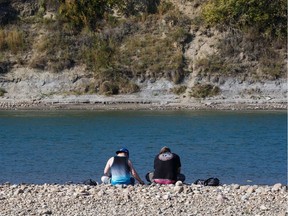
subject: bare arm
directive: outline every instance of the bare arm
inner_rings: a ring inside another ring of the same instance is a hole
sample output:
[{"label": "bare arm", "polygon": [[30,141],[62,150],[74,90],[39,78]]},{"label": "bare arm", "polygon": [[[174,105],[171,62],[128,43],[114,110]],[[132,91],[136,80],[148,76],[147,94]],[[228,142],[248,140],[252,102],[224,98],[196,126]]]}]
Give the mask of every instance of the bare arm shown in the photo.
[{"label": "bare arm", "polygon": [[114,157],[111,157],[107,162],[105,167],[104,170],[104,175],[109,176],[110,176],[110,169],[113,163],[114,159]]},{"label": "bare arm", "polygon": [[131,161],[129,159],[128,162],[129,167],[130,165],[131,173],[136,180],[141,184],[144,184],[144,182],[143,182],[134,168]]},{"label": "bare arm", "polygon": [[179,175],[181,172],[181,163],[180,158],[177,154],[179,160],[179,164],[178,171]]}]

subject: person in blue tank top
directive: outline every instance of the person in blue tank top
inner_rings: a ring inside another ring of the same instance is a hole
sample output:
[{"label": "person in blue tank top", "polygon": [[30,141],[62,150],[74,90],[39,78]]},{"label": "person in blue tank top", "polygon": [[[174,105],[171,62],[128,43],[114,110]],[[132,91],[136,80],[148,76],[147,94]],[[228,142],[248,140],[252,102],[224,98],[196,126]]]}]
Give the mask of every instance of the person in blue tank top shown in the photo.
[{"label": "person in blue tank top", "polygon": [[106,184],[112,183],[110,184],[114,185],[121,184],[130,185],[134,185],[136,179],[140,184],[144,184],[144,182],[143,182],[134,168],[131,161],[129,159],[129,153],[128,149],[124,148],[119,149],[121,150],[116,151],[116,156],[112,157],[108,160],[106,165],[104,169],[104,176],[102,176],[101,181]]}]

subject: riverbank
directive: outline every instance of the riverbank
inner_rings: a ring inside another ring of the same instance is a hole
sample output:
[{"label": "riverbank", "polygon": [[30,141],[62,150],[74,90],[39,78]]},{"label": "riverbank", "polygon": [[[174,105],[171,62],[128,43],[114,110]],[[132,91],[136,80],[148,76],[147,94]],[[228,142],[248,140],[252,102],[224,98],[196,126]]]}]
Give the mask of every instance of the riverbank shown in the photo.
[{"label": "riverbank", "polygon": [[184,109],[191,110],[287,110],[287,102],[285,99],[277,100],[262,99],[258,100],[246,99],[235,99],[231,100],[211,99],[196,100],[185,101],[166,99],[137,98],[137,96],[117,96],[109,97],[85,95],[83,96],[76,96],[64,97],[62,96],[54,98],[38,99],[14,99],[4,98],[0,99],[0,110],[74,110],[180,110]]},{"label": "riverbank", "polygon": [[288,214],[287,203],[287,186],[278,184],[272,186],[246,185],[241,185],[233,184],[214,187],[210,186],[190,185],[183,185],[180,181],[173,185],[138,185],[125,187],[105,185],[101,184],[96,186],[80,185],[51,185],[47,184],[39,185],[28,184],[10,185],[9,183],[0,185],[0,211],[2,216],[9,215],[161,215],[251,215],[284,216]]},{"label": "riverbank", "polygon": [[[25,69],[21,68],[0,77],[0,87],[6,91],[0,99],[0,109],[5,109],[9,110],[18,109],[35,109],[39,110],[60,109],[126,109],[138,110],[141,109],[170,109],[174,110],[179,109],[187,109],[242,110],[287,110],[287,79],[282,79],[273,81],[259,82],[243,81],[230,78],[212,84],[218,86],[221,90],[219,94],[212,97],[196,98],[191,96],[191,89],[196,81],[191,78],[187,79],[185,85],[187,88],[185,92],[180,94],[173,93],[173,89],[181,87],[165,79],[160,79],[152,82],[148,80],[144,82],[136,81],[141,91],[131,94],[106,95],[94,93],[94,94],[86,92],[82,89],[85,84],[94,82],[94,78],[87,78],[81,68],[76,68],[70,71],[65,71],[59,74],[44,72],[40,73],[31,69]],[[82,70],[83,75],[79,75]]]}]

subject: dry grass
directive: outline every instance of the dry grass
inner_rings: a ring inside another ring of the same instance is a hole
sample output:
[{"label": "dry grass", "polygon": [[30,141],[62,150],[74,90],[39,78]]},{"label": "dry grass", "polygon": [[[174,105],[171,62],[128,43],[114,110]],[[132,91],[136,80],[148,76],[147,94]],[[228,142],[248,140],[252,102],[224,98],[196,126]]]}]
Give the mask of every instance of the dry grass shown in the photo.
[{"label": "dry grass", "polygon": [[[9,58],[16,59],[15,56],[32,67],[57,72],[71,67],[75,64],[87,66],[87,70],[94,72],[95,80],[102,80],[96,87],[83,87],[86,91],[93,91],[105,94],[130,93],[138,91],[139,87],[130,81],[135,78],[150,79],[166,78],[179,85],[186,74],[189,62],[185,60],[186,45],[193,40],[193,35],[189,35],[191,24],[195,34],[197,29],[210,28],[207,26],[203,27],[203,17],[199,16],[191,20],[175,9],[174,5],[166,1],[161,1],[156,14],[144,13],[134,17],[121,18],[110,15],[103,19],[97,31],[82,28],[82,32],[76,31],[69,25],[62,20],[50,20],[47,24],[41,17],[25,19],[25,27],[32,24],[40,29],[22,32],[22,27],[9,26],[5,29],[0,29],[0,60],[5,61]],[[193,62],[195,71],[200,76],[229,76],[248,77],[256,76],[263,78],[275,79],[285,76],[286,72],[284,58],[280,51],[286,53],[285,41],[279,39],[273,43],[261,39],[253,29],[245,33],[231,29],[231,31],[216,47],[218,51],[216,55],[206,56]],[[205,97],[220,90],[215,87],[196,85],[192,92],[195,97]],[[41,1],[42,7],[51,7],[55,9],[57,0]],[[194,8],[200,7],[205,0],[185,0],[181,2],[191,2]],[[20,51],[29,49],[32,53],[33,58],[29,58],[29,63],[24,57],[24,53],[15,54]],[[180,95],[185,91],[185,87],[181,87],[171,90]],[[265,48],[270,46],[272,51]]]},{"label": "dry grass", "polygon": [[209,56],[207,56],[197,60],[195,63],[195,69],[199,71],[200,74],[205,76],[214,74],[215,75],[227,75],[232,72],[231,71],[229,65],[224,62],[224,59],[221,59],[219,55],[215,54]]},{"label": "dry grass", "polygon": [[5,50],[7,45],[6,42],[6,35],[4,30],[0,30],[0,49],[1,51]]},{"label": "dry grass", "polygon": [[202,98],[211,97],[219,94],[220,92],[220,88],[218,86],[214,86],[210,84],[196,84],[195,86],[191,88],[192,91],[190,95],[192,97],[198,98]]},{"label": "dry grass", "polygon": [[0,50],[3,51],[10,51],[15,54],[16,53],[23,50],[24,46],[24,39],[23,32],[17,29],[7,30],[2,30],[4,29],[0,30]]},{"label": "dry grass", "polygon": [[72,44],[75,42],[75,37],[72,35],[68,35],[65,31],[55,30],[37,38],[37,43],[35,43],[33,48],[34,52],[34,56],[30,61],[30,67],[44,70],[48,70],[54,72],[59,72],[65,69],[73,67],[75,60],[79,54],[73,50],[76,47]]},{"label": "dry grass", "polygon": [[180,95],[184,93],[185,93],[185,92],[187,88],[187,86],[186,86],[180,85],[182,86],[178,86],[172,89],[172,92],[175,94]]},{"label": "dry grass", "polygon": [[132,71],[134,75],[144,74],[149,71],[148,75],[153,78],[162,77],[165,73],[173,71],[177,73],[182,66],[183,57],[181,52],[170,37],[161,38],[159,35],[152,35],[148,32],[147,34],[130,37],[123,43],[122,48],[119,52],[119,56],[117,60],[120,64],[125,65]]}]

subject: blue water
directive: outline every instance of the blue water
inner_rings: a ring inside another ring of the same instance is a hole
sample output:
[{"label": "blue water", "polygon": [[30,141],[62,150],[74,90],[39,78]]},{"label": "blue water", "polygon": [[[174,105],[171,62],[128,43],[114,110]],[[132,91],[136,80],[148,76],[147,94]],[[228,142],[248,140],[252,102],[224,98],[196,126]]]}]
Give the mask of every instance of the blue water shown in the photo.
[{"label": "blue water", "polygon": [[198,179],[205,179],[211,177],[218,177],[223,184],[237,183],[242,184],[266,184],[271,185],[277,183],[287,184],[287,114],[283,111],[272,112],[264,111],[243,112],[227,111],[0,111],[0,183],[8,182],[13,183],[61,183],[72,182],[77,183],[90,178],[100,182],[100,178],[107,160],[114,155],[116,150],[123,146],[127,147],[130,151],[130,158],[143,181],[146,172],[152,170],[154,157],[159,151],[162,146],[167,146],[181,157],[182,171],[186,176],[186,182],[191,183]]}]

